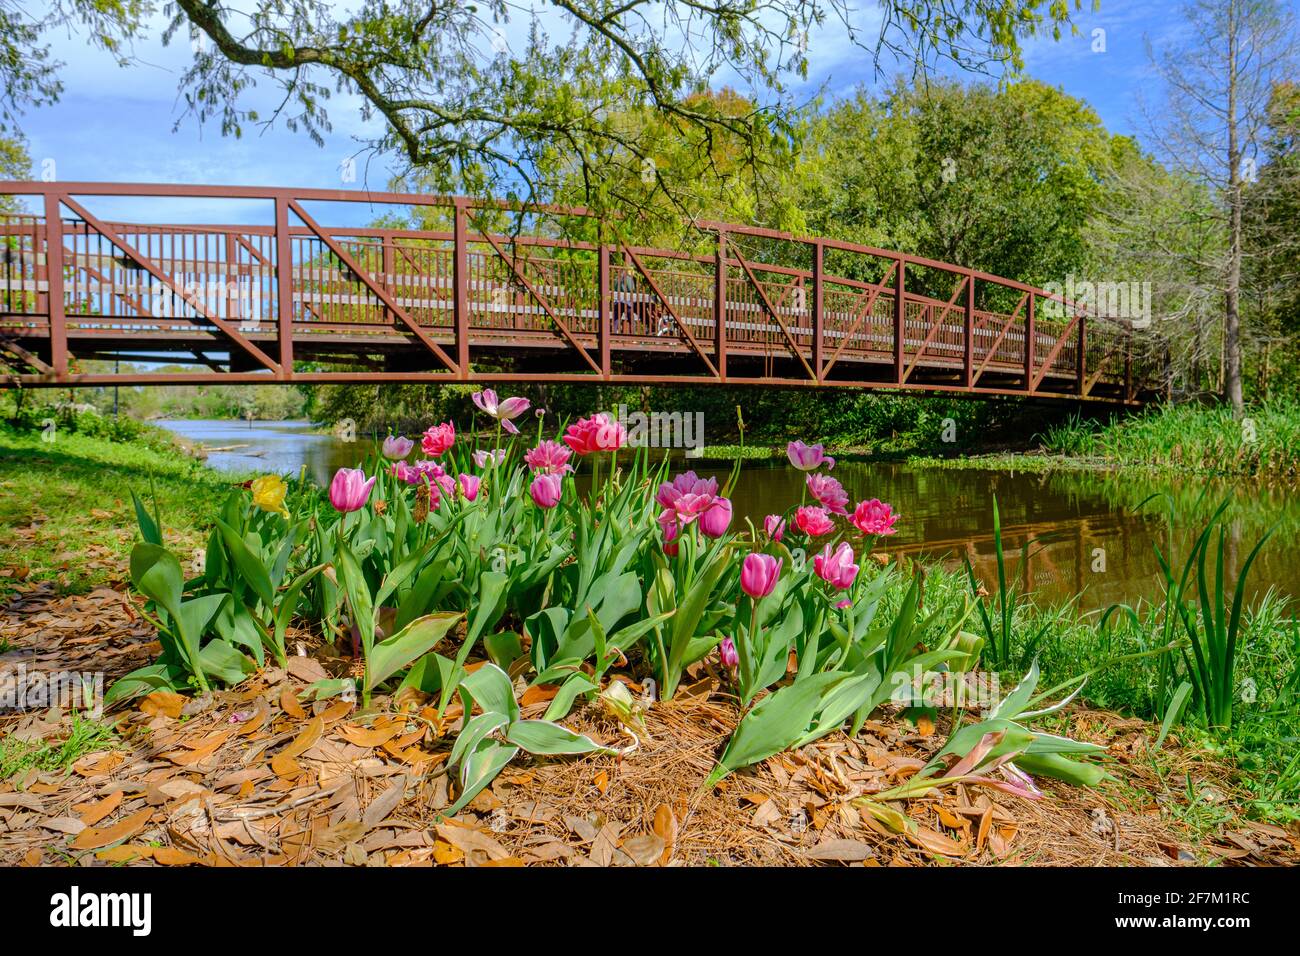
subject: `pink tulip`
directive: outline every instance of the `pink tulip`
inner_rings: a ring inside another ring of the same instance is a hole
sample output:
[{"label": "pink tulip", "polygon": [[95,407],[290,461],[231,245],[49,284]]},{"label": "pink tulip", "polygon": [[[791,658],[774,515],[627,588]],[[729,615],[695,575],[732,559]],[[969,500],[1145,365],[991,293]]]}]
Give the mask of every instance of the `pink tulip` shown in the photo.
[{"label": "pink tulip", "polygon": [[782,540],[786,526],[786,522],[784,518],[778,515],[770,514],[764,519],[764,529],[770,540],[774,542],[779,542]]},{"label": "pink tulip", "polygon": [[494,452],[487,450],[478,450],[472,453],[472,459],[476,467],[482,469],[490,463],[494,461],[498,466],[502,463],[506,456],[506,449],[499,449]]},{"label": "pink tulip", "polygon": [[820,507],[808,506],[803,506],[796,509],[795,520],[796,526],[804,533],[811,537],[815,537],[827,534],[834,530],[834,525],[825,509]]},{"label": "pink tulip", "polygon": [[439,457],[448,451],[453,445],[455,441],[455,431],[454,426],[450,421],[430,427],[422,436],[421,445],[423,452],[432,457]]},{"label": "pink tulip", "polygon": [[562,440],[581,457],[600,451],[613,451],[623,446],[627,439],[626,428],[606,413],[596,413],[569,426]]},{"label": "pink tulip", "polygon": [[854,558],[853,550],[848,543],[842,542],[832,554],[831,545],[827,544],[822,552],[814,557],[814,568],[817,575],[836,588],[843,590],[850,588],[859,571],[859,566],[853,562]]},{"label": "pink tulip", "polygon": [[414,446],[414,442],[406,437],[389,435],[382,444],[382,453],[385,458],[396,461],[404,459],[409,455]]},{"label": "pink tulip", "polygon": [[833,513],[843,515],[847,513],[846,509],[849,499],[849,495],[838,480],[828,475],[820,473],[808,473],[806,481],[809,492],[819,503]]},{"label": "pink tulip", "polygon": [[670,558],[678,555],[680,546],[676,541],[681,527],[677,520],[675,511],[666,508],[657,518],[663,537],[663,550]]},{"label": "pink tulip", "polygon": [[568,462],[572,454],[572,450],[564,445],[550,440],[543,440],[534,448],[525,453],[524,460],[526,464],[534,474],[562,474],[573,471],[573,467]]},{"label": "pink tulip", "polygon": [[729,670],[736,668],[739,663],[739,656],[733,638],[727,637],[722,639],[719,645],[719,655],[721,664]]},{"label": "pink tulip", "polygon": [[475,500],[479,492],[481,481],[480,477],[461,473],[458,478],[461,493],[467,501],[471,502]]},{"label": "pink tulip", "polygon": [[563,491],[563,476],[558,474],[543,474],[537,476],[530,485],[529,490],[533,500],[538,506],[547,509],[553,508],[560,502]]},{"label": "pink tulip", "polygon": [[714,499],[708,509],[700,516],[699,523],[700,531],[709,538],[718,538],[725,534],[732,520],[732,505],[728,498],[719,497]]},{"label": "pink tulip", "polygon": [[341,468],[336,472],[329,489],[329,499],[333,507],[341,513],[347,513],[359,510],[365,506],[376,478],[372,477],[367,479],[364,471],[360,469]]},{"label": "pink tulip", "polygon": [[[528,410],[531,404],[528,399],[521,397],[511,397],[499,401],[496,392],[490,388],[473,393],[471,397],[476,406],[490,416],[504,424]],[[517,434],[517,429],[512,425],[507,425],[507,430]]]},{"label": "pink tulip", "polygon": [[682,497],[689,495],[700,497],[713,498],[717,496],[718,484],[716,478],[701,479],[691,470],[677,476],[670,482],[665,482],[660,485],[656,493],[655,500],[663,507],[676,509],[675,502]]},{"label": "pink tulip", "polygon": [[864,534],[883,536],[895,534],[896,530],[893,526],[899,516],[892,512],[892,506],[876,499],[872,499],[858,504],[851,519],[852,523]]},{"label": "pink tulip", "polygon": [[741,586],[745,593],[755,600],[771,594],[779,577],[783,561],[770,555],[755,552],[747,555],[742,563],[741,576]]},{"label": "pink tulip", "polygon": [[824,446],[820,444],[809,446],[800,441],[793,441],[787,444],[787,455],[792,465],[802,471],[811,471],[825,464],[828,470],[834,467],[835,459],[825,455]]}]

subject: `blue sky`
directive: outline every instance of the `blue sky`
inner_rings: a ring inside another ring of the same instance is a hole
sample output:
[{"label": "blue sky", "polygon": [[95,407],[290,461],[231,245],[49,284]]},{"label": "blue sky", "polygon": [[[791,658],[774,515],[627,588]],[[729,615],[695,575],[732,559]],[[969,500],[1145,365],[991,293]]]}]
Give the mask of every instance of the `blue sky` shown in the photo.
[{"label": "blue sky", "polygon": [[[336,96],[329,113],[334,127],[323,148],[281,127],[247,132],[242,141],[222,136],[217,124],[202,125],[185,113],[175,85],[191,54],[187,41],[164,47],[156,32],[134,48],[138,64],[122,70],[109,55],[89,47],[80,36],[57,32],[48,37],[63,66],[64,94],[59,103],[29,112],[23,123],[37,172],[52,159],[57,179],[299,186],[333,188],[383,187],[391,172],[382,158],[362,159],[354,185],[341,182],[340,164],[360,148],[359,141],[375,128],[360,120],[355,100]],[[1178,3],[1102,0],[1100,11],[1076,14],[1080,34],[1057,41],[1045,38],[1029,42],[1025,72],[1092,104],[1111,131],[1141,134],[1138,91],[1157,103],[1159,94],[1144,46],[1148,39],[1157,51],[1176,37],[1182,27]],[[832,96],[847,94],[860,84],[875,85],[875,70],[864,52],[847,44],[841,26],[831,25],[810,39],[811,76],[802,93],[823,89]],[[199,204],[174,201],[154,211],[159,219],[205,214]],[[246,101],[265,112],[274,99],[270,83]],[[871,0],[862,0],[861,23],[869,34],[875,14]],[[1104,52],[1096,52],[1094,30],[1104,30]],[[114,204],[104,201],[95,209],[112,217]],[[506,32],[524,29],[521,21]]]}]

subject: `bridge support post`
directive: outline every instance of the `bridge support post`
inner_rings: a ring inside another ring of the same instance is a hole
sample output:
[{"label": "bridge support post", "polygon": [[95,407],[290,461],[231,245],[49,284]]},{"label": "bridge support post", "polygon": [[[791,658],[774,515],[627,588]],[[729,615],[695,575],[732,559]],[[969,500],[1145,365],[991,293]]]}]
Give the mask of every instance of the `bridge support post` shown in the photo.
[{"label": "bridge support post", "polygon": [[50,365],[57,380],[66,381],[68,371],[65,304],[64,297],[64,249],[60,198],[57,192],[50,190],[44,196],[46,271],[49,329]]},{"label": "bridge support post", "polygon": [[813,291],[811,307],[812,349],[812,363],[818,385],[823,382],[823,285],[824,245],[819,241],[814,243],[813,268]]},{"label": "bridge support post", "polygon": [[718,230],[715,264],[714,315],[715,324],[714,345],[715,362],[719,381],[723,382],[727,381],[727,334],[726,330],[727,316],[727,239],[725,230]]},{"label": "bridge support post", "polygon": [[973,272],[967,276],[963,329],[963,386],[968,389],[972,387],[974,374],[973,361],[974,316],[975,300],[975,277]]},{"label": "bridge support post", "polygon": [[277,301],[277,335],[279,351],[278,362],[280,369],[277,379],[285,380],[291,378],[293,371],[293,277],[292,248],[288,218],[288,198],[278,194],[275,200],[275,234]]},{"label": "bridge support post", "polygon": [[1031,292],[1028,296],[1024,346],[1024,385],[1026,393],[1032,393],[1033,387],[1034,362],[1036,346],[1036,311],[1035,307],[1036,295]]},{"label": "bridge support post", "polygon": [[599,245],[598,276],[598,319],[600,356],[599,361],[602,378],[607,381],[611,378],[610,304],[610,267],[609,248],[602,240]]},{"label": "bridge support post", "polygon": [[1080,398],[1085,397],[1086,385],[1086,346],[1087,342],[1086,331],[1086,321],[1088,317],[1084,314],[1080,314],[1078,323],[1076,385],[1077,392]]},{"label": "bridge support post", "polygon": [[1126,401],[1133,401],[1133,390],[1132,368],[1133,352],[1133,335],[1131,328],[1125,332],[1124,359],[1124,397]]},{"label": "bridge support post", "polygon": [[453,281],[454,285],[453,308],[456,348],[456,362],[461,380],[470,378],[469,349],[469,324],[467,233],[467,213],[464,201],[459,199],[454,203],[453,252]]},{"label": "bridge support post", "polygon": [[905,260],[900,257],[897,261],[893,326],[893,370],[894,380],[897,385],[902,385],[904,370],[903,362],[904,352],[905,306]]}]

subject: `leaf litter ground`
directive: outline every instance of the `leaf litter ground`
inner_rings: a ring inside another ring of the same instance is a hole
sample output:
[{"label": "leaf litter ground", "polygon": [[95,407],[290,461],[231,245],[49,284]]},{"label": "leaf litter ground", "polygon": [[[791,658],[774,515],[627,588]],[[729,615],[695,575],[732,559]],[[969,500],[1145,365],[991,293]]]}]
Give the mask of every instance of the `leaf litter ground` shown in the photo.
[{"label": "leaf litter ground", "polygon": [[[346,672],[348,661],[299,655],[235,688],[192,699],[160,692],[106,716],[117,736],[57,770],[33,764],[0,781],[0,865],[498,865],[1190,865],[1217,862],[1265,865],[1300,863],[1300,831],[1248,821],[1235,812],[1231,770],[1168,739],[1159,763],[1149,756],[1154,729],[1145,722],[1077,707],[1068,713],[1069,735],[1107,745],[1118,781],[1093,792],[1046,780],[1046,797],[1036,802],[963,785],[897,807],[914,823],[906,835],[887,831],[853,806],[854,799],[887,789],[913,775],[943,742],[944,727],[912,726],[887,713],[852,740],[839,733],[733,775],[712,791],[700,790],[738,716],[733,704],[706,670],[673,702],[654,705],[646,715],[646,733],[624,756],[516,760],[456,818],[439,819],[456,794],[444,766],[462,716],[456,708],[442,718],[417,695],[381,700],[367,713],[342,700],[301,703],[300,694],[310,682]],[[19,671],[103,671],[107,682],[153,659],[158,650],[153,632],[125,592],[104,586],[85,596],[59,596],[50,584],[21,587],[0,612],[0,687]],[[56,709],[0,715],[0,742],[13,753],[65,740],[75,729],[74,716]],[[615,748],[632,744],[627,732],[595,704],[577,707],[564,723]],[[543,687],[522,691],[523,716],[541,716],[551,695]],[[1189,792],[1216,816],[1198,832],[1189,827]]]}]

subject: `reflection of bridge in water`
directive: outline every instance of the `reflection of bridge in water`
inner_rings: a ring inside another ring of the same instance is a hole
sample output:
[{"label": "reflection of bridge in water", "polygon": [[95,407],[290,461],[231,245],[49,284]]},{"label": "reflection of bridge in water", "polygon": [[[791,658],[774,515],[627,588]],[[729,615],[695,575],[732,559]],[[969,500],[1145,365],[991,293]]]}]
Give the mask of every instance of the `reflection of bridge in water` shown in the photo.
[{"label": "reflection of bridge in water", "polygon": [[[945,263],[829,239],[800,238],[723,223],[696,227],[713,251],[709,255],[558,237],[565,222],[600,236],[600,224],[578,211],[536,206],[521,210],[459,198],[320,190],[117,184],[0,183],[0,195],[17,195],[37,204],[30,214],[0,216],[0,356],[12,369],[7,385],[205,383],[539,381],[866,387],[1138,404],[1157,394],[1164,357],[1137,338],[1128,323],[1092,313],[1038,288]],[[264,225],[230,225],[217,215],[209,223],[163,224],[109,220],[92,211],[106,197],[117,203],[169,199],[265,210]],[[446,230],[321,226],[318,206],[325,204],[379,204],[395,215],[415,208]],[[137,367],[121,374],[86,371],[83,361],[121,358]],[[528,235],[482,224],[515,213],[536,223]],[[163,362],[187,367],[162,373],[137,366]]]}]

